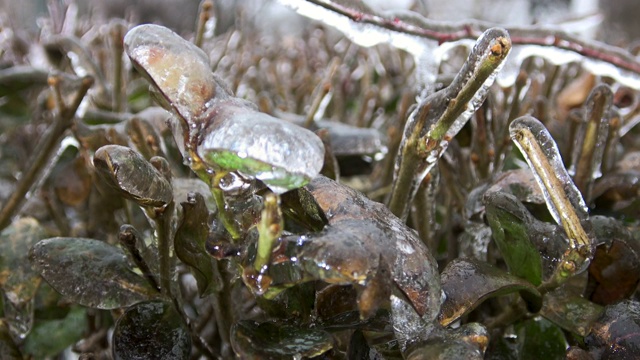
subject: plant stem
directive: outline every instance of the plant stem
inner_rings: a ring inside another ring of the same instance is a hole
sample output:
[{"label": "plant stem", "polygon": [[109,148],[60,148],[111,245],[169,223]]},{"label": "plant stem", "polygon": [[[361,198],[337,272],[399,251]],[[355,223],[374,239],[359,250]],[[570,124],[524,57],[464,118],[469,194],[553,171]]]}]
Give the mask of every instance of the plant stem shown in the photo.
[{"label": "plant stem", "polygon": [[404,137],[400,147],[400,154],[396,161],[396,176],[388,206],[392,213],[402,219],[406,219],[412,202],[422,180],[443,154],[452,138],[458,133],[486,97],[488,89],[511,49],[511,44],[507,33],[503,29],[494,28],[486,31],[478,40],[462,68],[448,87],[427,97],[411,115],[405,126]]},{"label": "plant stem", "polygon": [[206,29],[206,24],[212,16],[213,5],[213,1],[209,0],[203,0],[200,5],[198,19],[196,27],[196,33],[194,43],[196,46],[202,48],[202,46]]},{"label": "plant stem", "polygon": [[172,246],[174,232],[172,228],[172,222],[175,206],[173,199],[166,207],[158,210],[158,215],[156,219],[157,225],[156,231],[157,237],[159,259],[160,285],[162,292],[170,298],[174,297],[172,293],[172,284],[174,268],[172,253]]},{"label": "plant stem", "polygon": [[133,226],[129,225],[122,225],[118,236],[120,244],[128,251],[137,267],[138,267],[151,286],[160,291],[161,288],[146,261],[142,255],[137,245],[139,241],[142,240]]},{"label": "plant stem", "polygon": [[278,195],[274,193],[268,193],[264,199],[264,208],[262,212],[260,222],[258,225],[259,236],[257,254],[254,263],[254,269],[259,273],[266,270],[270,261],[273,248],[281,233],[284,226],[282,215],[280,208],[280,199]]},{"label": "plant stem", "polygon": [[220,180],[228,173],[220,171],[215,174],[211,186],[211,190],[218,212],[220,220],[225,228],[231,236],[233,240],[237,240],[240,238],[241,234],[237,224],[234,219],[233,213],[228,208],[224,197],[224,193],[220,186]]},{"label": "plant stem", "polygon": [[[58,108],[61,109],[55,119],[52,127],[39,143],[34,155],[29,162],[30,166],[18,182],[13,192],[0,211],[0,231],[10,224],[12,216],[19,210],[25,199],[26,195],[47,164],[56,147],[59,143],[66,130],[72,126],[75,113],[87,92],[93,83],[92,77],[86,77],[82,79],[81,86],[76,95],[71,105],[62,104],[58,104]],[[54,88],[60,85],[60,78],[56,76],[52,76],[49,81]]]},{"label": "plant stem", "polygon": [[[422,130],[427,119],[427,115],[430,109],[430,103],[427,103],[416,112],[410,116],[417,117],[413,131],[407,139],[400,146],[398,159],[400,165],[394,180],[391,194],[387,206],[392,213],[402,219],[406,219],[413,195],[412,189],[415,177],[416,167],[424,161],[418,156],[418,144]],[[408,123],[415,123],[411,119]]]}]

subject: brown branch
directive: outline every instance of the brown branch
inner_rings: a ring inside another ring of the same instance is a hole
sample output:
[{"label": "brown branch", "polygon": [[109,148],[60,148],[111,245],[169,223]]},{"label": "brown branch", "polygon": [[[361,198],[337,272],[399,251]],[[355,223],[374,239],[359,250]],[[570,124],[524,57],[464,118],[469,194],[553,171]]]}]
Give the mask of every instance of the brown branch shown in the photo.
[{"label": "brown branch", "polygon": [[[377,14],[368,7],[361,5],[357,8],[332,0],[303,0],[340,15],[345,16],[357,23],[374,25],[392,31],[417,36],[437,41],[439,44],[466,39],[476,39],[487,29],[497,25],[492,23],[479,21],[455,22],[446,22],[430,20],[416,13],[397,15],[392,18]],[[545,27],[504,27],[509,33],[513,45],[531,45],[552,47],[573,52],[588,58],[605,62],[640,75],[640,62],[625,50],[596,41],[585,40],[555,28]]]}]

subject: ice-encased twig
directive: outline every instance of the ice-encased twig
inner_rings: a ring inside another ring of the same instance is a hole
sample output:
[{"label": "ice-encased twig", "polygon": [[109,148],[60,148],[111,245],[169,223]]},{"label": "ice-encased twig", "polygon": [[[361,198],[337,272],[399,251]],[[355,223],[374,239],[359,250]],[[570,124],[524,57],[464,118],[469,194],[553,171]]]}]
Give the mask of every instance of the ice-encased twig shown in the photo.
[{"label": "ice-encased twig", "polygon": [[[451,22],[430,20],[417,13],[407,11],[399,12],[376,12],[362,3],[351,0],[278,0],[282,3],[294,9],[300,14],[323,22],[340,30],[353,41],[363,46],[371,46],[381,43],[389,43],[393,46],[410,52],[419,59],[433,62],[432,67],[436,68],[439,61],[434,54],[423,56],[426,49],[433,50],[439,46],[478,38],[483,31],[497,25],[488,22],[480,21]],[[511,27],[507,28],[515,48],[513,59],[518,65],[527,56],[542,56],[554,63],[561,64],[588,59],[582,63],[594,74],[613,77],[618,81],[636,89],[640,89],[640,61],[623,49],[598,42],[579,38],[564,31],[558,27]],[[515,80],[516,73],[508,79]],[[435,51],[441,55],[446,51]],[[429,81],[429,77],[422,80]]]},{"label": "ice-encased twig", "polygon": [[420,102],[419,106],[409,115],[396,161],[392,193],[388,203],[391,211],[402,219],[406,219],[412,201],[423,179],[444,152],[451,140],[460,130],[485,99],[489,88],[493,83],[511,48],[509,36],[505,30],[498,28],[493,28],[488,30],[479,38],[462,68],[448,87],[431,95]]},{"label": "ice-encased twig", "polygon": [[542,123],[538,120],[530,116],[523,116],[513,121],[509,128],[511,137],[527,161],[543,194],[548,208],[555,221],[562,226],[569,240],[569,247],[561,260],[556,274],[546,286],[552,288],[568,277],[585,269],[590,260],[593,248],[591,238],[588,234],[590,228],[586,229],[588,217],[587,208],[580,192],[569,176],[561,157],[556,143]]},{"label": "ice-encased twig", "polygon": [[572,164],[569,170],[573,175],[574,182],[583,195],[585,199],[589,200],[591,196],[591,190],[595,179],[601,176],[601,165],[607,139],[609,122],[608,118],[608,114],[612,105],[613,93],[611,89],[608,85],[602,84],[593,89],[584,105],[583,124],[583,131],[579,132],[579,136],[575,139],[574,150],[572,156]]}]

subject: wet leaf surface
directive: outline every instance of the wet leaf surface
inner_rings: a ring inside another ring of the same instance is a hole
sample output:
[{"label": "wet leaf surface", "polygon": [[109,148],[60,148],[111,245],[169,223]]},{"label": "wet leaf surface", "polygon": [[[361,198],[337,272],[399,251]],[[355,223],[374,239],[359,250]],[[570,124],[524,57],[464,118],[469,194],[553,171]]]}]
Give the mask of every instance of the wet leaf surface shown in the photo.
[{"label": "wet leaf surface", "polygon": [[38,358],[52,357],[59,353],[69,346],[74,344],[82,338],[87,329],[87,321],[86,310],[80,307],[75,307],[62,319],[45,320],[37,321],[31,333],[26,337],[24,347],[24,352]]},{"label": "wet leaf surface", "polygon": [[278,359],[290,357],[311,357],[318,356],[332,349],[333,347],[333,340],[330,334],[322,330],[297,328],[289,326],[280,326],[273,323],[258,323],[251,321],[241,321],[232,327],[232,345],[241,357],[256,359]]},{"label": "wet leaf surface", "polygon": [[484,198],[486,205],[486,216],[491,226],[493,237],[509,269],[510,273],[527,280],[534,285],[540,285],[542,281],[542,261],[538,250],[529,238],[530,230],[533,225],[534,220],[530,214],[515,197],[501,192],[488,193]]},{"label": "wet leaf surface", "polygon": [[173,194],[171,185],[163,175],[137,152],[129,148],[117,145],[106,145],[97,150],[94,156],[94,165],[100,177],[108,183],[111,187],[120,191],[125,197],[134,201],[140,205],[146,207],[161,207],[171,202]]},{"label": "wet leaf surface", "polygon": [[620,360],[637,358],[640,353],[640,303],[630,300],[626,300],[616,304],[605,307],[605,311],[593,326],[592,331],[587,337],[585,341],[592,354],[603,359]]},{"label": "wet leaf surface", "polygon": [[561,288],[553,292],[546,294],[543,300],[543,305],[540,314],[557,325],[568,331],[581,336],[586,336],[589,332],[593,323],[600,317],[603,311],[602,306],[596,304],[578,295],[573,294]]},{"label": "wet leaf surface", "polygon": [[486,263],[469,259],[456,259],[448,264],[442,273],[442,287],[446,297],[439,319],[441,324],[447,325],[471,311],[486,299],[493,297],[505,295],[519,291],[528,295],[522,294],[531,304],[535,308],[540,299],[540,294],[532,284],[522,279]]},{"label": "wet leaf surface", "polygon": [[565,358],[566,346],[566,340],[561,328],[545,319],[537,316],[536,318],[527,320],[516,325],[515,330],[518,338],[519,348],[519,359],[556,359],[560,360]]},{"label": "wet leaf surface", "polygon": [[159,301],[140,302],[128,308],[118,320],[116,324],[113,336],[113,355],[116,360],[156,359],[177,360],[189,359],[191,348],[191,338],[186,325],[171,303]]},{"label": "wet leaf surface", "polygon": [[533,174],[530,169],[518,169],[503,172],[487,190],[487,193],[491,193],[501,191],[513,195],[520,201],[524,203],[544,204],[545,201],[542,193],[536,182]]},{"label": "wet leaf surface", "polygon": [[46,237],[45,229],[33,218],[21,218],[13,223],[10,227],[4,229],[0,235],[0,287],[8,300],[17,306],[25,303],[33,299],[41,281],[40,275],[36,271],[32,270],[31,265],[28,260],[29,249],[40,240]]},{"label": "wet leaf surface", "polygon": [[181,203],[183,211],[183,219],[176,233],[174,246],[178,258],[192,269],[192,273],[196,279],[200,296],[205,296],[221,289],[222,281],[219,274],[214,271],[215,263],[213,259],[206,251],[205,246],[209,232],[209,212],[205,204],[204,197],[197,192],[190,201]]},{"label": "wet leaf surface", "polygon": [[50,238],[38,242],[30,251],[29,258],[33,266],[54,289],[62,294],[69,300],[84,306],[103,309],[115,309],[129,306],[137,302],[157,297],[158,293],[147,282],[144,278],[134,273],[128,263],[124,253],[120,249],[98,240],[79,238]]},{"label": "wet leaf surface", "polygon": [[640,245],[631,232],[615,219],[598,216],[592,216],[591,220],[598,240],[603,243],[596,248],[594,258],[589,267],[590,280],[595,283],[595,287],[589,298],[597,304],[605,305],[612,304],[627,298],[635,292],[640,280]]}]

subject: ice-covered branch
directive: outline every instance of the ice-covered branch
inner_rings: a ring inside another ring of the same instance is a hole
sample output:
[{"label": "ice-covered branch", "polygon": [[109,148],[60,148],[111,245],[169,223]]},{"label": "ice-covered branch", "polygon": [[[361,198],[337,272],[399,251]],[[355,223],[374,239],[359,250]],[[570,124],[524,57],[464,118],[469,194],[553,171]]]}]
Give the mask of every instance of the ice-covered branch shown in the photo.
[{"label": "ice-covered branch", "polygon": [[[464,22],[433,21],[413,12],[376,12],[360,2],[349,0],[278,0],[284,4],[290,6],[302,15],[321,21],[342,31],[353,41],[363,46],[370,46],[385,42],[421,57],[426,49],[432,49],[441,45],[464,40],[475,40],[487,29],[496,25],[488,22],[472,20]],[[556,27],[507,27],[514,49],[510,61],[520,62],[524,58],[532,55],[541,56],[558,65],[579,60],[590,71],[597,75],[608,76],[636,89],[640,89],[640,62],[631,54],[623,49],[598,42],[579,38]],[[507,75],[510,81],[515,79],[515,70],[513,76]]]}]

